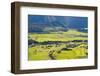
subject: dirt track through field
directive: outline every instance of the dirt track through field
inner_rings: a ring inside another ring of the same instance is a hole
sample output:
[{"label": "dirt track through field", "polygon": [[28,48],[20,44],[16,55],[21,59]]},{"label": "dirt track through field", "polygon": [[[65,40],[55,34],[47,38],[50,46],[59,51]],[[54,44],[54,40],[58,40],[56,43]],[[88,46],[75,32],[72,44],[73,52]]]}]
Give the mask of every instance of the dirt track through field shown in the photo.
[{"label": "dirt track through field", "polygon": [[54,56],[51,54],[47,55],[49,56],[51,60],[56,60]]}]

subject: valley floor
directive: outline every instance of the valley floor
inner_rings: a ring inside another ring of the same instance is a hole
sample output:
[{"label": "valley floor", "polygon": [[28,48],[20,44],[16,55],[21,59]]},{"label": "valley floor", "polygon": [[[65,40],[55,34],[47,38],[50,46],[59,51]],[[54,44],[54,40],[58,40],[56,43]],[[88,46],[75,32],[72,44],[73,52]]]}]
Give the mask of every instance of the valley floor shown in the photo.
[{"label": "valley floor", "polygon": [[31,41],[28,47],[28,60],[55,60],[70,59],[78,59],[87,58],[88,56],[88,47],[87,34],[85,33],[83,33],[75,31],[72,34],[72,31],[68,31],[68,32],[59,33],[45,34],[39,34],[29,33],[29,41],[31,38]]}]

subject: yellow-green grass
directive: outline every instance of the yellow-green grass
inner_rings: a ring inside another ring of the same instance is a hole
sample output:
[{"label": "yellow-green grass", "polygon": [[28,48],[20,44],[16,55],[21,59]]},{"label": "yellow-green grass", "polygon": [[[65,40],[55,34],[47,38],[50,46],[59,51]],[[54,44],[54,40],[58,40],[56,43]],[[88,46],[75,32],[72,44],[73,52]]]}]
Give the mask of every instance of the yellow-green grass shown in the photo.
[{"label": "yellow-green grass", "polygon": [[65,45],[61,45],[60,47],[55,47],[53,44],[53,47],[49,48],[49,49],[45,47],[46,48],[41,48],[41,46],[31,47],[29,47],[28,57],[29,55],[28,60],[51,60],[48,54],[50,50],[55,50],[54,54],[53,52],[53,58],[54,56],[56,60],[68,59],[72,59],[85,58],[87,57],[86,52],[87,54],[87,49],[80,47],[81,46],[85,46],[85,44],[83,44],[81,45],[74,48],[73,47],[71,51],[64,50],[60,51],[62,52],[58,54],[57,51],[63,48]]},{"label": "yellow-green grass", "polygon": [[58,55],[57,55],[56,59],[59,59],[57,60],[62,59],[72,59],[85,58],[87,57],[86,52],[87,54],[87,49],[78,47],[75,48],[74,47],[72,51],[62,51],[62,53]]},{"label": "yellow-green grass", "polygon": [[[86,42],[85,44],[81,42],[74,42],[74,44],[82,44],[73,48],[70,49],[73,49],[69,51],[67,50],[62,50],[60,49],[67,47],[65,46],[70,44],[68,43],[69,44],[60,43],[60,46],[56,46],[55,44],[52,44],[51,47],[45,47],[49,44],[45,45],[40,44],[42,45],[36,45],[28,48],[28,60],[49,60],[51,59],[48,54],[50,53],[48,52],[54,50],[55,52],[53,53],[53,57],[54,56],[56,60],[65,59],[72,59],[83,58],[87,58],[87,54],[85,53],[88,53],[86,48],[80,46],[87,46]],[[87,33],[79,32],[75,30],[70,30],[66,32],[58,32],[60,33],[56,32],[52,32],[48,34],[44,34],[30,33],[28,35],[29,39],[31,39],[39,42],[52,41],[70,41],[70,42],[74,40],[85,40],[89,39],[87,37]],[[57,51],[61,50],[61,53],[58,54],[57,52],[59,52]]]},{"label": "yellow-green grass", "polygon": [[[87,34],[86,33],[79,33],[79,32],[76,33],[77,32],[73,33],[72,35],[71,32],[68,33],[68,32],[63,32],[64,33],[36,34],[36,33],[31,33],[29,35],[30,38],[39,42],[44,42],[44,41],[72,41],[72,40],[87,40],[87,37],[82,37],[78,35],[83,35],[83,36],[87,36]],[[78,37],[75,37],[75,36],[78,36]],[[76,35],[74,36],[74,35]]]}]

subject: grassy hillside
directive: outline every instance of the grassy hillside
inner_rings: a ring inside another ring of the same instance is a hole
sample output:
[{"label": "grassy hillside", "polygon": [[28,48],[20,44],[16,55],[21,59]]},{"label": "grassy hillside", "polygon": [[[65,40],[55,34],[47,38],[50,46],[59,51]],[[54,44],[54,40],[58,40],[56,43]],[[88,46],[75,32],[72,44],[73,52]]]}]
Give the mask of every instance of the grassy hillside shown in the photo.
[{"label": "grassy hillside", "polygon": [[87,37],[83,37],[88,35],[86,34],[88,33],[79,32],[75,30],[70,30],[66,32],[52,32],[49,34],[39,34],[33,33],[29,33],[29,37],[34,40],[39,42],[50,41],[66,41],[79,40],[87,40]]},{"label": "grassy hillside", "polygon": [[[65,32],[59,31],[61,32],[52,32],[47,34],[43,34],[29,33],[29,34],[28,38],[34,41],[39,42],[37,44],[33,43],[29,45],[28,50],[28,60],[53,60],[68,59],[72,59],[83,58],[87,58],[88,54],[87,49],[88,49],[87,42],[84,42],[84,40],[87,40],[88,36],[87,38],[87,33],[80,32],[76,30],[71,29],[71,30]],[[47,42],[49,42],[47,41],[52,42],[50,41],[55,42],[51,44],[48,43],[44,44],[42,43]],[[79,41],[74,41],[76,40],[81,40]],[[55,43],[56,42],[57,42],[60,41],[59,43]]]}]

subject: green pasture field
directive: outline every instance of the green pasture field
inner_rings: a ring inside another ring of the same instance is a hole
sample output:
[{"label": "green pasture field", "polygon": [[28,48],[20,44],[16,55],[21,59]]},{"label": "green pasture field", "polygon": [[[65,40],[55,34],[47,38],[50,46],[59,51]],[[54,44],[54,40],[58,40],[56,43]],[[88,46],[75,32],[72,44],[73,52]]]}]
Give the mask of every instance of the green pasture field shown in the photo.
[{"label": "green pasture field", "polygon": [[[37,44],[29,45],[28,48],[28,60],[56,60],[71,59],[78,59],[87,58],[88,56],[88,49],[86,47],[88,46],[87,42],[85,42],[83,41],[88,39],[87,34],[88,33],[79,32],[74,30],[70,30],[66,32],[53,32],[46,34],[30,33],[28,35],[28,39],[30,39],[34,41],[34,40],[38,42],[42,43],[46,41],[50,41],[48,42],[53,41],[51,42],[55,41],[59,41],[62,43],[57,44]],[[81,42],[71,42],[74,40],[81,40]],[[63,43],[64,42],[69,42],[67,43]]]},{"label": "green pasture field", "polygon": [[[56,32],[58,33],[54,32],[53,32],[49,34],[41,34],[33,33],[29,33],[29,37],[33,39],[34,40],[39,41],[37,42],[51,41],[66,41],[79,40],[87,40],[87,37],[82,37],[79,35],[86,36],[87,36],[87,33],[84,33],[73,30],[71,30],[67,32],[58,32],[60,33]],[[77,36],[79,37],[74,37]]]}]

